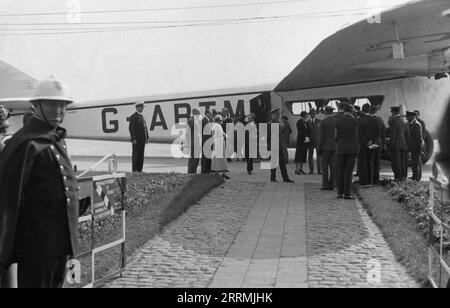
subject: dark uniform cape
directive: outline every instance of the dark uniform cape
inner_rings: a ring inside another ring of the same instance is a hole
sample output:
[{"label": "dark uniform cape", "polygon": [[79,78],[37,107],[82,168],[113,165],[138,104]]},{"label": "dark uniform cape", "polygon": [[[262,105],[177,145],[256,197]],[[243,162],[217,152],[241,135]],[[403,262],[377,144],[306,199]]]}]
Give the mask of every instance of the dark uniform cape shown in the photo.
[{"label": "dark uniform cape", "polygon": [[[0,266],[4,268],[18,258],[27,257],[32,258],[75,255],[77,250],[79,206],[77,195],[78,188],[75,176],[65,146],[64,139],[66,132],[63,128],[58,127],[54,130],[40,120],[33,118],[25,127],[18,131],[8,143],[0,157]],[[62,214],[65,219],[55,221],[55,218],[61,218]],[[39,160],[39,164],[33,163]]]}]

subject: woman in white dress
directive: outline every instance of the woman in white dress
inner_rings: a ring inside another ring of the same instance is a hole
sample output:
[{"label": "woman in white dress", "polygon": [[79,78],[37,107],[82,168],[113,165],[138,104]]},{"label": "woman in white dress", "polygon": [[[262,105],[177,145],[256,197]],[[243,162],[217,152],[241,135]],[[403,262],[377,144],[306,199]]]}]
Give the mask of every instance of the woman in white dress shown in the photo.
[{"label": "woman in white dress", "polygon": [[226,135],[223,130],[222,125],[223,120],[221,115],[216,115],[215,119],[215,123],[213,124],[211,129],[214,142],[214,148],[212,154],[212,165],[211,169],[216,175],[220,174],[226,179],[231,179],[227,174],[227,167],[226,152],[225,141]]}]

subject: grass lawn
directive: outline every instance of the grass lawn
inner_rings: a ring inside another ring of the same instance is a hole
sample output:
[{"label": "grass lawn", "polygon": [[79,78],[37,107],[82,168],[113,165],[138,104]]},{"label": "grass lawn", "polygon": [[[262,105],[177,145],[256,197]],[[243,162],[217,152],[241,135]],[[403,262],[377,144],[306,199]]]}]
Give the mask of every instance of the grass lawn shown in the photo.
[{"label": "grass lawn", "polygon": [[[155,236],[159,234],[164,227],[191,207],[210,191],[223,183],[223,178],[212,175],[198,175],[194,176],[181,174],[144,174],[137,175],[127,174],[127,192],[126,197],[127,201],[126,212],[126,252],[127,258],[132,258],[134,253],[142,246]],[[113,218],[104,220],[95,227],[95,248],[121,238],[122,229],[120,216],[116,214]],[[118,269],[120,265],[120,247],[99,253],[96,257],[96,278],[102,278]],[[82,285],[86,284],[90,281],[91,273],[91,256],[81,259]],[[90,228],[84,226],[81,230],[80,251],[88,251],[91,245]],[[76,285],[68,285],[65,287],[79,287]]]},{"label": "grass lawn", "polygon": [[354,187],[364,207],[382,232],[390,247],[397,258],[406,268],[411,276],[415,278],[420,285],[427,288],[429,285],[427,278],[428,270],[428,258],[427,239],[420,230],[416,221],[401,204],[393,200],[391,194],[388,193],[384,187],[378,186],[368,189],[363,189],[359,190],[359,186],[355,184]]}]

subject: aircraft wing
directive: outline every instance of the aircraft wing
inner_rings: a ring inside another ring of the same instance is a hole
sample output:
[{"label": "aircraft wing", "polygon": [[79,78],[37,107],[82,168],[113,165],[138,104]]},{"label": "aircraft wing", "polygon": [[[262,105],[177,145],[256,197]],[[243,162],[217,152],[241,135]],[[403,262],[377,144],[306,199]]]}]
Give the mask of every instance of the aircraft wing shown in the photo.
[{"label": "aircraft wing", "polygon": [[336,33],[325,40],[306,58],[276,87],[276,91],[287,91],[366,82],[417,76],[434,76],[438,73],[448,73],[450,69],[450,17],[443,16],[445,11],[450,15],[450,0],[422,0],[409,2],[402,6],[382,13],[378,19],[363,20]]},{"label": "aircraft wing", "polygon": [[0,105],[3,105],[13,112],[27,110],[30,106],[28,97],[32,97],[34,85],[37,83],[37,80],[9,64],[0,60]]}]

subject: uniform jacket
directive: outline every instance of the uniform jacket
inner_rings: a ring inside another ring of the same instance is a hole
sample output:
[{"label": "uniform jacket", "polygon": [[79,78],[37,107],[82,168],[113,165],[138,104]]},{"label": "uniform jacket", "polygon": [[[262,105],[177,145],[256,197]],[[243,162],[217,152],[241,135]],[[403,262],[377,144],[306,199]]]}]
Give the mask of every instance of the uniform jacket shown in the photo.
[{"label": "uniform jacket", "polygon": [[417,120],[412,121],[414,122],[408,124],[409,134],[408,146],[408,150],[411,152],[420,152],[422,148],[423,142],[422,135],[423,137],[422,128],[420,124]]},{"label": "uniform jacket", "polygon": [[351,115],[346,113],[346,114],[338,119],[336,123],[336,136],[337,148],[336,146],[337,155],[355,155],[359,153],[358,130],[358,124],[356,119]]},{"label": "uniform jacket", "polygon": [[78,234],[78,218],[80,214],[77,183],[64,140],[66,132],[63,128],[52,129],[46,124],[33,117],[25,127],[18,131],[8,143],[0,158],[0,267],[4,268],[17,258],[60,257],[68,255],[74,256],[77,250]]},{"label": "uniform jacket", "polygon": [[361,151],[369,151],[368,144],[370,143],[374,144],[378,144],[380,137],[379,124],[377,120],[373,117],[368,115],[363,115],[357,120],[358,126],[359,146]]},{"label": "uniform jacket", "polygon": [[384,147],[386,135],[386,127],[384,122],[382,118],[378,116],[374,115],[371,115],[372,118],[376,120],[377,124],[378,134],[379,137],[376,143],[376,144],[380,145],[380,150]]},{"label": "uniform jacket", "polygon": [[309,145],[314,147],[317,146],[318,142],[318,138],[320,122],[321,122],[319,119],[315,118],[316,119],[311,119],[311,120],[307,122],[309,129],[309,133],[310,141]]},{"label": "uniform jacket", "polygon": [[335,151],[336,149],[336,140],[335,136],[336,122],[337,121],[335,116],[331,115],[327,116],[323,121],[322,119],[319,129],[319,133],[318,148],[317,146],[318,151]]},{"label": "uniform jacket", "polygon": [[190,133],[186,135],[186,142],[187,146],[190,150],[190,157],[193,158],[201,158],[202,154],[202,117],[201,117],[196,121],[194,117],[191,117],[188,121],[189,132]]},{"label": "uniform jacket", "polygon": [[407,141],[409,138],[409,132],[408,127],[404,120],[400,116],[396,116],[391,119],[389,123],[390,127],[390,150],[402,150],[407,151],[408,149]]},{"label": "uniform jacket", "polygon": [[135,141],[138,143],[148,143],[148,131],[147,127],[146,122],[142,115],[137,112],[136,112],[130,117],[129,122],[129,130],[131,138],[131,141]]},{"label": "uniform jacket", "polygon": [[280,123],[280,137],[279,135],[280,143],[280,152],[283,156],[285,162],[288,162],[288,153],[289,141],[289,137],[292,131],[290,127],[289,123]]}]

